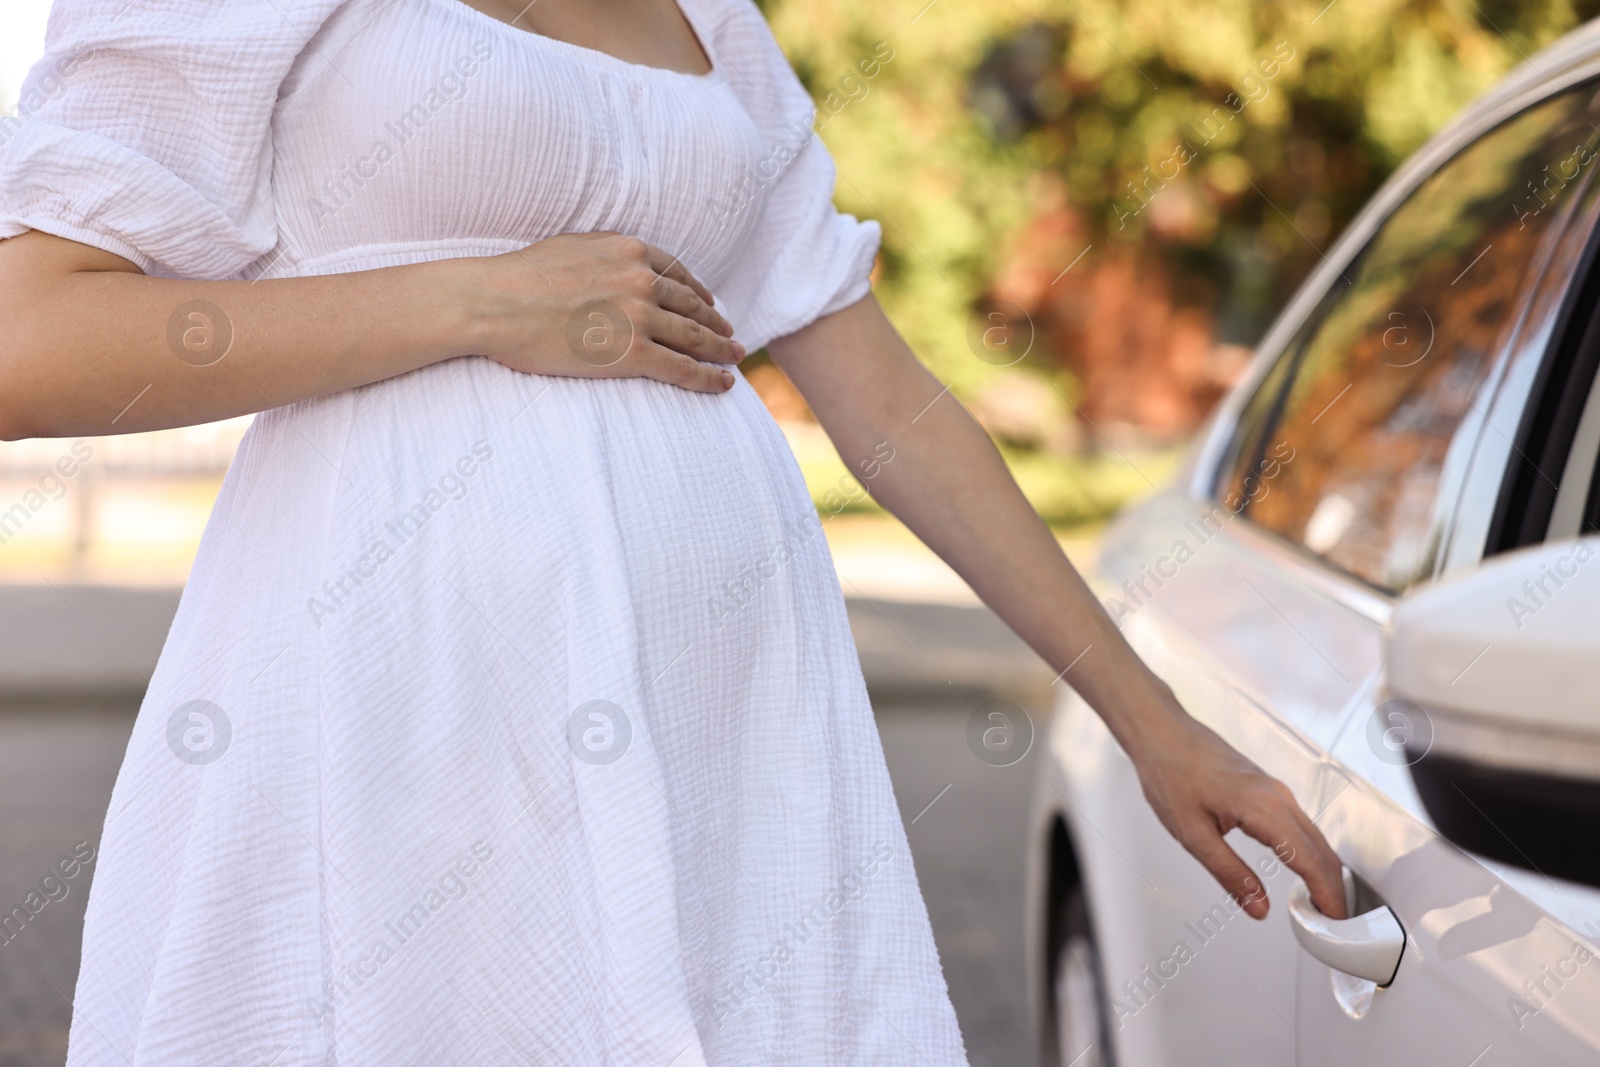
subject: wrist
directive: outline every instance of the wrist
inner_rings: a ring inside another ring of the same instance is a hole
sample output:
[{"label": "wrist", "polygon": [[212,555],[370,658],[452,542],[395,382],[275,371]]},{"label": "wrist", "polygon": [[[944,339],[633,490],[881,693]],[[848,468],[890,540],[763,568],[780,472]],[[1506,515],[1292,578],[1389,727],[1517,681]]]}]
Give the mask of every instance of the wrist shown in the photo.
[{"label": "wrist", "polygon": [[418,281],[425,294],[416,306],[424,308],[427,322],[424,328],[440,360],[466,355],[486,355],[501,349],[498,325],[504,317],[494,314],[488,281],[488,262],[495,257],[457,257],[417,265],[422,270]]},{"label": "wrist", "polygon": [[1095,693],[1090,702],[1117,741],[1137,767],[1143,767],[1151,756],[1172,750],[1193,722],[1168,685],[1144,664],[1130,649],[1127,663],[1119,665],[1106,689]]}]

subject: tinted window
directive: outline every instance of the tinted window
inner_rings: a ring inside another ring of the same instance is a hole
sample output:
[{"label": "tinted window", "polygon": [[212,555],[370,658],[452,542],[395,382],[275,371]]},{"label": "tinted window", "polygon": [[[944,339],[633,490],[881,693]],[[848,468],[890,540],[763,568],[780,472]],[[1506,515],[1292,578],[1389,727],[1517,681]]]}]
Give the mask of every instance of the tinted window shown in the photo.
[{"label": "tinted window", "polygon": [[1591,84],[1557,96],[1503,123],[1452,158],[1423,184],[1387,219],[1364,250],[1342,273],[1245,408],[1217,491],[1227,505],[1374,585],[1398,591],[1429,570],[1434,509],[1445,454],[1508,327],[1542,238],[1588,175],[1600,149],[1600,96]]}]

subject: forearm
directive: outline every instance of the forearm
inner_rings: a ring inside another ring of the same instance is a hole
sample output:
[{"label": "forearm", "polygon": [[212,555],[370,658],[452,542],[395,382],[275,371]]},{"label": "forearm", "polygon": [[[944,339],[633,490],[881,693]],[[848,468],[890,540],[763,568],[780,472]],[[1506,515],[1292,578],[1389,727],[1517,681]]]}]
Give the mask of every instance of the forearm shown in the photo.
[{"label": "forearm", "polygon": [[[876,498],[957,571],[998,614],[1101,714],[1123,745],[1133,751],[1150,720],[1171,713],[1162,685],[1137,657],[1023,495],[985,432],[916,358],[870,298],[771,346],[774,358],[793,379],[844,458]],[[882,442],[893,448],[893,460],[882,463]]]},{"label": "forearm", "polygon": [[378,381],[467,351],[459,269],[451,261],[319,277],[237,282],[201,282],[148,278],[117,256],[31,232],[0,244],[0,321],[7,325],[0,343],[0,365],[6,384],[1,429],[6,437],[98,435],[189,425],[249,413]]},{"label": "forearm", "polygon": [[1163,824],[1259,920],[1269,907],[1261,881],[1223,837],[1236,828],[1277,851],[1306,880],[1318,909],[1337,919],[1345,916],[1339,859],[1289,791],[1184,712],[1171,691],[1139,660],[1025,499],[986,434],[919,363],[870,297],[769,346],[775,359],[796,383],[845,459],[881,501],[959,572],[991,608],[1059,672],[1097,712],[1137,767],[1146,797]]}]

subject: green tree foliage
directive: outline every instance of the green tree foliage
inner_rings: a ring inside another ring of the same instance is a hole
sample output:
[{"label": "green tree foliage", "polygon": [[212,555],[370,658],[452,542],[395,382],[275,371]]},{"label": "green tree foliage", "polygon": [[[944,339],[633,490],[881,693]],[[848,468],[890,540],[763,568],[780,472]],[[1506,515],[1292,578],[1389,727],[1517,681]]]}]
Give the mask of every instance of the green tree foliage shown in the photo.
[{"label": "green tree foliage", "polygon": [[[872,5],[828,0],[767,0],[763,5],[777,36],[819,104],[822,136],[839,163],[839,205],[882,222],[885,236],[877,293],[913,346],[957,392],[967,396],[1003,371],[973,355],[968,327],[1023,238],[1051,210],[1075,218],[1075,247],[1094,246],[1077,272],[1119,254],[1161,264],[1171,303],[1204,309],[1223,340],[1252,343],[1339,230],[1392,169],[1479,91],[1600,7],[1561,0],[1422,0],[985,0],[886,0]],[[1023,365],[1046,372],[1070,392],[1047,344]],[[893,56],[865,77],[862,64],[887,46]],[[1076,248],[1059,248],[1059,268],[1065,268]]]}]

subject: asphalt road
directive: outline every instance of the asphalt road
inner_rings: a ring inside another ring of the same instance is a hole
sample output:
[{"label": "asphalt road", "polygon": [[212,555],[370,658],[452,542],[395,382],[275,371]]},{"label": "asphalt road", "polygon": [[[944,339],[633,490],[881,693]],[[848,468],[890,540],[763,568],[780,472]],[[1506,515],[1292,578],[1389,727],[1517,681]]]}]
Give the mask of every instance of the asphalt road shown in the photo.
[{"label": "asphalt road", "polygon": [[[889,766],[948,985],[973,1067],[1032,1067],[1036,1063],[1025,998],[1022,899],[1026,804],[1037,749],[1011,767],[995,767],[978,760],[966,746],[967,720],[976,704],[967,699],[878,703],[878,719]],[[1041,720],[1034,707],[1029,709],[1035,723]]]},{"label": "asphalt road", "polygon": [[[996,767],[977,758],[967,744],[967,724],[974,707],[1001,691],[1026,706],[1034,721],[1042,724],[1043,694],[1037,667],[1004,628],[982,609],[937,609],[854,601],[851,609],[890,769],[952,996],[974,1067],[1032,1067],[1034,1060],[1023,992],[1021,900],[1026,796],[1038,748],[1013,766]],[[125,697],[108,705],[0,706],[0,913],[11,912],[81,841],[95,846],[109,794],[134,715]],[[0,944],[0,1067],[55,1067],[63,1063],[86,893],[93,866],[69,881],[22,930]]]},{"label": "asphalt road", "polygon": [[[0,910],[10,914],[81,841],[96,847],[110,793],[133,720],[133,709],[62,707],[0,709]],[[56,1067],[64,1063],[71,996],[76,979],[84,904],[92,866],[50,894],[61,898],[49,901],[29,923],[0,946],[0,1067]]]}]

